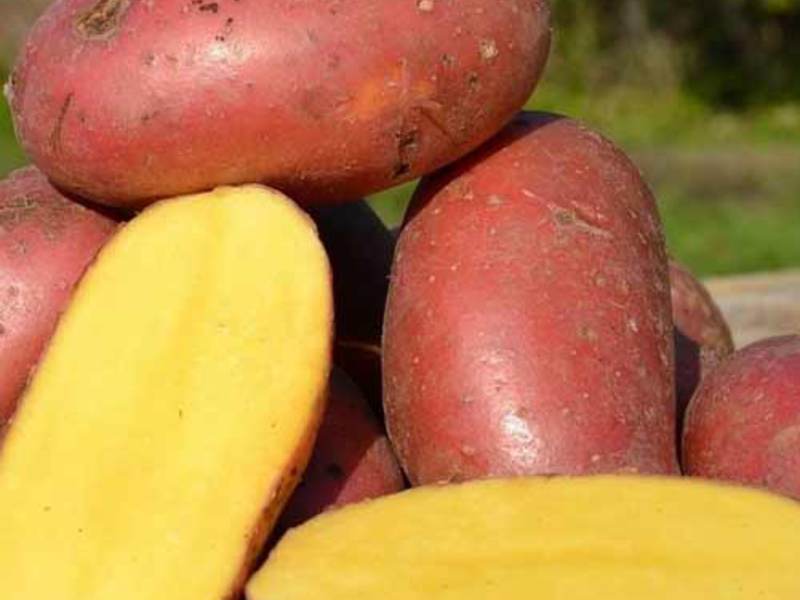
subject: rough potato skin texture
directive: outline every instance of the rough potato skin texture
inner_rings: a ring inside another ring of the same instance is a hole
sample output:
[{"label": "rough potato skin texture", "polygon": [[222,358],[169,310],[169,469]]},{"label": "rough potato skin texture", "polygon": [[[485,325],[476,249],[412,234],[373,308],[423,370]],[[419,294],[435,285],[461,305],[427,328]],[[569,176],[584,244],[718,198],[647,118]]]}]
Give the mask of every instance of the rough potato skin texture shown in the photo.
[{"label": "rough potato skin texture", "polygon": [[336,309],[336,337],[334,359],[356,382],[365,395],[375,413],[382,417],[381,343],[384,314],[395,243],[395,238],[368,204],[364,200],[340,205],[311,208],[309,212],[316,224],[322,241],[330,259],[334,276],[334,294]]},{"label": "rough potato skin texture", "polygon": [[735,350],[731,333],[722,313],[705,287],[685,266],[671,259],[670,266],[671,297],[675,332],[677,419],[680,431],[685,413],[690,400],[701,380],[705,376]]},{"label": "rough potato skin texture", "polygon": [[687,411],[683,442],[683,464],[686,475],[730,481],[763,488],[800,500],[800,336],[795,335],[764,340],[748,346],[729,357],[704,379],[691,402]]},{"label": "rough potato skin texture", "polygon": [[382,428],[360,391],[344,372],[335,368],[332,374],[326,411],[311,460],[300,484],[289,501],[276,528],[279,535],[327,510],[402,491],[405,485],[400,467]]},{"label": "rough potato skin texture", "polygon": [[666,251],[654,200],[635,166],[612,144],[573,120],[542,113],[521,114],[500,136],[468,158],[423,182],[414,199],[396,253],[387,309],[384,354],[385,406],[389,435],[413,484],[526,474],[582,474],[616,472],[677,474],[672,328]]},{"label": "rough potato skin texture", "polygon": [[60,315],[66,307],[74,286],[101,247],[116,229],[117,224],[111,217],[71,201],[54,188],[36,168],[28,167],[16,171],[0,183],[0,366],[0,427],[12,416],[17,400],[54,329]]},{"label": "rough potato skin texture", "polygon": [[356,198],[419,176],[466,154],[500,129],[527,100],[542,73],[550,47],[550,10],[546,0],[275,0],[259,2],[227,0],[58,0],[40,19],[30,35],[10,82],[8,93],[19,137],[28,154],[55,182],[86,197],[116,205],[140,206],[156,198],[209,189],[217,185],[259,181],[281,190],[305,205]]}]

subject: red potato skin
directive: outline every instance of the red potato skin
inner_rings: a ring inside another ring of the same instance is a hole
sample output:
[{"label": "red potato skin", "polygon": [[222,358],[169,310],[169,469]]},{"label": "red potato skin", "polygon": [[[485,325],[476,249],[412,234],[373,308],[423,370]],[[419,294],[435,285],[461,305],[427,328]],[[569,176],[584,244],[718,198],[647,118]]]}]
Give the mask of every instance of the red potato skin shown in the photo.
[{"label": "red potato skin", "polygon": [[387,309],[384,348],[385,409],[389,434],[404,469],[414,485],[500,476],[632,472],[651,474],[677,474],[673,353],[667,261],[661,226],[653,197],[632,163],[610,143],[573,120],[543,113],[521,114],[505,131],[479,151],[420,184],[397,247]]},{"label": "red potato skin", "polygon": [[717,305],[705,287],[686,267],[671,259],[670,266],[671,296],[675,331],[677,420],[680,430],[686,410],[690,400],[701,380],[735,349],[730,329]]},{"label": "red potato skin", "polygon": [[12,416],[17,400],[54,329],[59,316],[67,306],[74,286],[101,247],[116,230],[117,224],[114,219],[70,200],[55,189],[37,169],[29,167],[14,172],[0,183],[0,366],[0,427]]},{"label": "red potato skin", "polygon": [[92,200],[120,206],[142,206],[157,198],[209,189],[221,184],[264,182],[306,205],[357,198],[420,176],[467,153],[499,130],[528,99],[543,70],[550,45],[550,10],[546,0],[274,0],[263,2],[226,0],[57,0],[32,29],[7,90],[19,139],[31,159],[59,185]]},{"label": "red potato skin", "polygon": [[335,369],[332,374],[327,408],[311,460],[300,484],[284,510],[276,530],[279,534],[306,521],[327,510],[402,491],[405,485],[401,469],[379,422],[375,417],[357,386],[340,370]]},{"label": "red potato skin", "polygon": [[320,238],[328,253],[334,276],[334,293],[336,309],[336,337],[334,361],[354,379],[369,401],[371,409],[378,415],[382,416],[381,342],[385,307],[395,243],[395,238],[368,204],[364,200],[341,205],[312,208],[309,212],[317,226]]},{"label": "red potato skin", "polygon": [[683,441],[683,464],[686,475],[729,481],[767,489],[800,500],[800,335],[767,339],[748,346],[728,358],[703,380],[688,408]]}]

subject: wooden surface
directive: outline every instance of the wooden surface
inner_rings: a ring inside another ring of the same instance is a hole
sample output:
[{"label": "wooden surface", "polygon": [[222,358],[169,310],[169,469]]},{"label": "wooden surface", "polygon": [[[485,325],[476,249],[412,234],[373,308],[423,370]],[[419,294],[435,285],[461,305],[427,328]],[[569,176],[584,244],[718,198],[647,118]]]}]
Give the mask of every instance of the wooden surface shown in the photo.
[{"label": "wooden surface", "polygon": [[766,337],[790,334],[800,334],[800,270],[709,279],[704,282],[723,312],[731,327],[737,348]]}]

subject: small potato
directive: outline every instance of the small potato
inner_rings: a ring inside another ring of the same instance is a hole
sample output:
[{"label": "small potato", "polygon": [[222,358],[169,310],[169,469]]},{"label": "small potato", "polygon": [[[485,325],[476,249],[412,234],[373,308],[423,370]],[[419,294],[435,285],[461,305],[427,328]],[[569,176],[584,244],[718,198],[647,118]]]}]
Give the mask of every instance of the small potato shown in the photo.
[{"label": "small potato", "polygon": [[686,475],[725,480],[769,489],[800,500],[800,336],[795,335],[764,340],[748,346],[729,357],[703,380],[688,408],[683,439],[683,464]]},{"label": "small potato", "polygon": [[54,329],[60,315],[68,304],[74,286],[98,251],[117,228],[115,218],[74,202],[55,189],[36,168],[28,167],[16,171],[0,183],[0,427],[12,414],[17,400]]},{"label": "small potato", "polygon": [[524,113],[491,142],[463,160],[423,181],[414,198],[396,251],[387,309],[384,345],[384,401],[389,434],[403,466],[414,485],[512,475],[638,472],[650,474],[677,474],[672,326],[666,249],[654,198],[629,159],[611,143],[572,119],[542,113]]},{"label": "small potato", "polygon": [[428,173],[469,152],[502,128],[525,103],[543,72],[550,44],[550,10],[547,0],[290,0],[157,0],[56,0],[35,25],[11,77],[8,96],[21,143],[34,162],[61,186],[94,200],[120,206],[141,206],[158,198],[210,189],[223,184],[262,182],[283,191],[306,205],[358,198]]},{"label": "small potato", "polygon": [[405,485],[401,470],[382,427],[370,410],[365,399],[359,390],[343,371],[335,369],[331,378],[326,411],[311,460],[301,482],[286,506],[277,527],[278,533],[294,527],[327,510],[398,492],[404,489]]},{"label": "small potato", "polygon": [[701,380],[726,357],[735,350],[730,330],[720,310],[705,287],[686,267],[671,259],[670,264],[670,276],[673,319],[675,327],[676,376],[677,421],[680,431],[685,412],[690,400]]}]

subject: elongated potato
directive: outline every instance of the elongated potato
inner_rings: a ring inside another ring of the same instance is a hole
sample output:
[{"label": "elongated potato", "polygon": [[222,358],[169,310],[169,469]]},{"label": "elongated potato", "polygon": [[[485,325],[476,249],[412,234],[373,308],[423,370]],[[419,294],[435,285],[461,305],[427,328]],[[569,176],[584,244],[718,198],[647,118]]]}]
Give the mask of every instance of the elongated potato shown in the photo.
[{"label": "elongated potato", "polygon": [[30,374],[70,297],[75,284],[97,252],[117,227],[114,219],[97,211],[72,202],[55,189],[37,169],[30,167],[17,170],[0,183],[0,428],[9,418]]},{"label": "elongated potato", "polygon": [[335,369],[330,382],[327,408],[310,462],[297,489],[287,504],[276,529],[279,533],[296,526],[327,510],[402,491],[405,485],[401,470],[389,442],[361,392],[343,371]]},{"label": "elongated potato", "polygon": [[800,505],[762,492],[677,479],[610,477],[570,479],[520,479],[476,482],[452,486],[422,488],[326,514],[289,533],[248,587],[248,600],[348,600],[355,598],[465,600],[592,600],[596,599],[707,600],[787,600],[800,597],[800,577],[796,570],[800,531]]},{"label": "elongated potato", "polygon": [[720,364],[702,383],[689,405],[683,439],[683,466],[687,475],[732,481],[746,485],[764,487],[800,500],[800,336],[787,336],[764,340],[744,348]]},{"label": "elongated potato", "polygon": [[62,186],[96,200],[119,205],[142,205],[154,198],[199,191],[223,184],[263,181],[308,204],[363,196],[431,171],[470,151],[500,129],[524,105],[542,72],[549,50],[550,14],[547,0],[465,0],[272,0],[268,1],[200,0],[57,0],[34,27],[10,82],[8,94],[21,144],[37,165]]},{"label": "elongated potato", "polygon": [[283,197],[260,187],[243,187],[165,202],[139,216],[105,247],[75,293],[0,450],[0,575],[4,600],[58,599],[63,600],[217,600],[237,597],[257,553],[307,462],[323,410],[329,367],[333,310],[329,266],[310,219]]},{"label": "elongated potato", "polygon": [[709,293],[700,281],[683,265],[671,259],[670,264],[670,275],[672,310],[675,332],[677,423],[680,437],[685,412],[690,400],[701,380],[725,358],[734,351],[734,344],[730,330],[720,310]]},{"label": "elongated potato", "polygon": [[406,471],[415,484],[521,474],[580,474],[606,472],[676,473],[674,375],[668,273],[662,232],[654,200],[633,164],[609,142],[574,121],[553,115],[524,113],[496,139],[473,155],[423,182],[415,196],[396,253],[387,309],[384,354],[385,407],[390,438]]},{"label": "elongated potato", "polygon": [[309,212],[317,225],[321,239],[330,259],[333,272],[336,321],[335,362],[354,378],[377,414],[382,415],[381,344],[385,307],[395,243],[395,238],[366,202],[359,201],[342,205],[310,209]]}]

